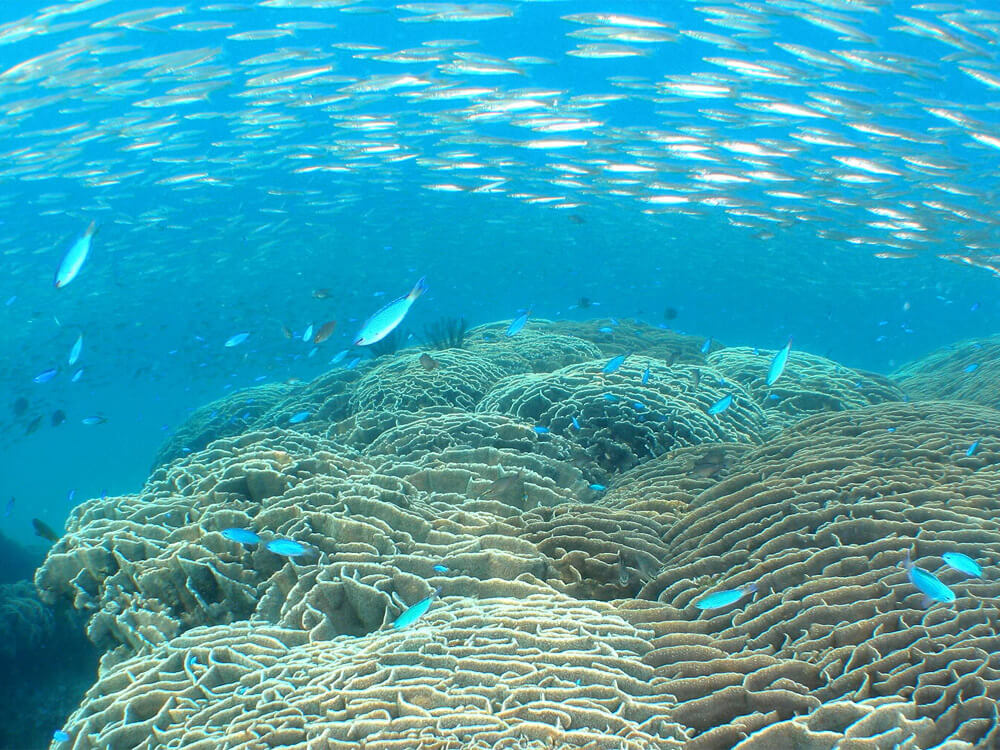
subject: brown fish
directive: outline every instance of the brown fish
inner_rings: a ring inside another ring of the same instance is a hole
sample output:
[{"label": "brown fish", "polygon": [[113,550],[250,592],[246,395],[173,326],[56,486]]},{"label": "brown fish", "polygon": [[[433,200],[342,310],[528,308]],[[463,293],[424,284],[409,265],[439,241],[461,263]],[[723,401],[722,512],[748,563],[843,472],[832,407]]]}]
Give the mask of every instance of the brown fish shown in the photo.
[{"label": "brown fish", "polygon": [[524,483],[523,472],[518,472],[504,475],[493,481],[478,497],[480,499],[485,498],[490,499],[505,500],[509,502],[523,502],[524,496]]},{"label": "brown fish", "polygon": [[694,371],[692,380],[693,382],[693,387],[696,388],[699,386],[701,377],[701,370],[697,368]]},{"label": "brown fish", "polygon": [[39,429],[42,421],[42,416],[38,416],[29,423],[25,431],[25,435],[30,435]]},{"label": "brown fish", "polygon": [[326,299],[330,297],[331,293],[330,289],[326,288],[319,288],[312,291],[312,297],[316,299]]},{"label": "brown fish", "polygon": [[333,333],[336,327],[336,320],[332,320],[323,324],[314,335],[313,340],[313,344],[320,344],[329,338]]},{"label": "brown fish", "polygon": [[420,355],[419,361],[422,367],[426,370],[430,371],[436,369],[440,364],[428,354],[424,353]]},{"label": "brown fish", "polygon": [[55,542],[59,540],[59,536],[53,529],[38,518],[32,518],[32,524],[35,530],[35,534],[51,542]]},{"label": "brown fish", "polygon": [[721,449],[711,449],[695,461],[689,473],[694,476],[709,478],[713,477],[727,467],[725,450]]},{"label": "brown fish", "polygon": [[283,334],[286,339],[293,339],[293,333],[286,325],[282,325],[281,328]]}]

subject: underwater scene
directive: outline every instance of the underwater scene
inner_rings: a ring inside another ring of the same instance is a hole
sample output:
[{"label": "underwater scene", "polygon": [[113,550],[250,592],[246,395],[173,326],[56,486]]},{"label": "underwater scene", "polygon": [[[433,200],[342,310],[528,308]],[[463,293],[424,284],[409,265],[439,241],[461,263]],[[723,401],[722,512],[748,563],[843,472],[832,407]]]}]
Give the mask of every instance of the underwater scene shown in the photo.
[{"label": "underwater scene", "polygon": [[963,750],[1000,748],[1000,6],[993,0],[512,0],[456,3],[371,0],[11,0],[0,4],[0,505],[0,749],[25,750]]}]

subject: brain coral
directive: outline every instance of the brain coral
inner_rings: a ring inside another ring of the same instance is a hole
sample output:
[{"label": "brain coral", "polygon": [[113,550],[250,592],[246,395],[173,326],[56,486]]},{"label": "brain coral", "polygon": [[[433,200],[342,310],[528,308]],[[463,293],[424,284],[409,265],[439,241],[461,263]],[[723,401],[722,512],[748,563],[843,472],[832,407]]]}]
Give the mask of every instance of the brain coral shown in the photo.
[{"label": "brain coral", "polygon": [[847,368],[831,360],[801,351],[791,351],[784,372],[774,385],[768,387],[765,381],[775,352],[764,350],[756,351],[747,347],[731,347],[709,354],[708,363],[725,377],[744,386],[764,408],[772,422],[776,424],[789,424],[812,413],[824,411],[839,411],[887,401],[900,401],[904,399],[904,393],[886,377]]},{"label": "brain coral", "polygon": [[[523,330],[510,340],[505,335],[509,323],[493,323],[479,326],[469,331],[470,343],[477,346],[482,342],[501,343],[505,340],[519,343],[524,336],[526,347],[531,351],[536,351],[537,347],[534,342],[543,341],[542,336],[557,335],[561,338],[570,337],[589,342],[599,349],[599,354],[587,358],[610,357],[626,352],[641,354],[673,364],[704,364],[706,355],[701,351],[706,342],[705,338],[687,335],[634,320],[594,319],[583,321],[554,321],[531,317]],[[715,351],[723,346],[712,340],[709,344],[709,351]],[[540,367],[532,369],[537,372],[546,370]],[[515,345],[513,351],[519,351]]]},{"label": "brain coral", "polygon": [[[659,360],[633,355],[620,369],[608,375],[602,374],[603,360],[574,365],[546,374],[513,375],[500,381],[481,401],[476,411],[504,413],[580,443],[598,466],[609,472],[624,471],[644,461],[678,447],[709,442],[760,442],[765,428],[765,415],[747,391],[737,384],[720,384],[719,374],[709,368],[680,365],[670,366]],[[717,415],[707,414],[709,408],[729,393],[735,397],[730,407]],[[653,372],[648,383],[642,384],[642,373],[647,366]]]},{"label": "brain coral", "polygon": [[553,330],[523,330],[514,337],[506,336],[504,327],[490,324],[471,329],[466,348],[499,366],[508,374],[528,372],[548,372],[565,366],[602,357],[602,350],[596,345],[577,336],[556,334]]},{"label": "brain coral", "polygon": [[195,410],[161,447],[152,463],[154,469],[191,452],[201,450],[212,441],[222,437],[239,434],[248,430],[252,424],[275,405],[297,391],[297,386],[275,383],[270,383],[239,390]]},{"label": "brain coral", "polygon": [[912,398],[960,400],[978,403],[996,408],[1000,407],[997,374],[1000,363],[1000,335],[961,342],[935,351],[898,369],[891,377]]},{"label": "brain coral", "polygon": [[[738,679],[718,676],[731,664],[762,657],[798,665],[798,676],[786,683],[788,690],[822,703],[840,700],[901,699],[915,703],[917,717],[932,717],[934,726],[924,732],[933,746],[951,736],[989,748],[1000,742],[993,709],[1000,692],[1000,640],[996,610],[990,602],[1000,594],[1000,456],[991,448],[968,457],[967,448],[973,439],[1000,446],[1000,413],[982,407],[936,402],[892,403],[804,419],[766,446],[749,451],[731,477],[698,495],[684,523],[673,525],[663,539],[669,550],[662,572],[640,594],[679,610],[690,609],[692,601],[706,592],[756,583],[761,593],[738,608],[710,612],[696,623],[716,655],[707,651],[700,670],[719,682],[717,695],[700,697],[683,710],[701,710],[716,723],[704,736],[732,737],[733,717],[718,704],[724,692],[735,702],[746,700],[746,684],[735,690]],[[912,549],[915,563],[941,576],[959,597],[955,607],[921,608],[921,596],[899,565],[907,549]],[[960,550],[980,561],[986,570],[983,580],[968,578],[942,565],[942,553]],[[667,659],[677,635],[667,625],[654,627]],[[766,736],[805,736],[808,719]],[[657,672],[665,677],[688,678],[692,672],[665,664]]]},{"label": "brain coral", "polygon": [[427,407],[448,406],[472,410],[486,391],[508,372],[475,353],[458,349],[434,351],[432,359],[436,364],[430,370],[424,363],[428,355],[412,352],[407,352],[390,357],[372,367],[359,381],[350,399],[351,412],[365,411],[408,412]]}]

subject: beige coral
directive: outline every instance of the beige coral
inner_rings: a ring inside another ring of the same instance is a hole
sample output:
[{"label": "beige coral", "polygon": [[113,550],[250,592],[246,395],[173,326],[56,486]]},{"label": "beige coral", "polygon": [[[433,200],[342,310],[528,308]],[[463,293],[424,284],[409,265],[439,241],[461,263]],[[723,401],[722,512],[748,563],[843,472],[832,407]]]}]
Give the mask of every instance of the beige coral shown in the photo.
[{"label": "beige coral", "polygon": [[890,377],[911,397],[922,399],[938,399],[970,401],[995,408],[1000,407],[1000,396],[997,391],[997,365],[1000,361],[1000,336],[990,336],[960,342],[934,351],[897,369]]}]

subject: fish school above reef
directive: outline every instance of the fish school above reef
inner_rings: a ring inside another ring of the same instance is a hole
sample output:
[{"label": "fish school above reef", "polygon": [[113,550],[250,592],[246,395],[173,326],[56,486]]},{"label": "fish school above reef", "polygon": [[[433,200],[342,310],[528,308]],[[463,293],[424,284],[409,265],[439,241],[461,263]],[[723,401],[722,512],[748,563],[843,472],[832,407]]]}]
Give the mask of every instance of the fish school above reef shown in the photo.
[{"label": "fish school above reef", "polygon": [[[70,604],[87,616],[87,635],[103,654],[98,680],[52,741],[56,748],[364,748],[368,750],[475,748],[684,749],[982,748],[999,746],[1000,642],[996,604],[1000,553],[1000,413],[979,400],[920,400],[971,391],[952,382],[956,355],[935,354],[888,379],[800,351],[733,348],[634,322],[530,320],[511,336],[508,322],[479,326],[444,349],[409,348],[326,373],[307,385],[259,385],[202,408],[166,442],[141,493],[79,504],[35,579],[44,602]],[[990,378],[1000,360],[990,346],[975,348],[979,378]]]}]

